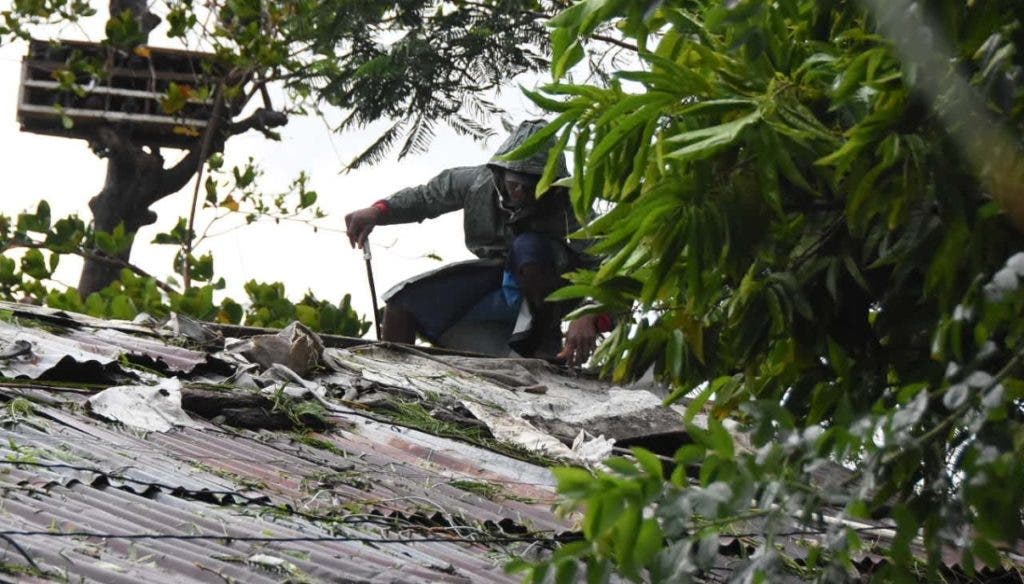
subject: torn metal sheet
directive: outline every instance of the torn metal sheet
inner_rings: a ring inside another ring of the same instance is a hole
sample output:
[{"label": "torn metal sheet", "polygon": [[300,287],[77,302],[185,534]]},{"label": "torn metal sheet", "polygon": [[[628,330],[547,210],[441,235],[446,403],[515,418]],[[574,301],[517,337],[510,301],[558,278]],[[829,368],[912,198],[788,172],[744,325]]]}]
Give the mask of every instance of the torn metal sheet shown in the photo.
[{"label": "torn metal sheet", "polygon": [[569,460],[577,458],[574,452],[569,448],[552,436],[537,429],[524,420],[470,401],[461,402],[473,415],[487,426],[496,439],[525,447],[530,451],[551,457]]},{"label": "torn metal sheet", "polygon": [[166,432],[175,427],[185,427],[202,428],[202,425],[192,420],[181,408],[181,383],[176,377],[164,381],[155,386],[117,386],[109,388],[89,398],[86,403],[92,412],[106,419],[119,422],[133,428],[148,431]]},{"label": "torn metal sheet", "polygon": [[189,373],[209,360],[206,353],[168,344],[160,340],[132,335],[120,331],[109,329],[75,329],[67,332],[64,336],[79,343],[83,346],[96,346],[101,343],[110,346],[120,354],[128,355],[143,356],[162,363],[172,372],[181,373]]},{"label": "torn metal sheet", "polygon": [[[502,571],[504,561],[528,548],[529,544],[444,542],[443,536],[519,534],[524,527],[546,535],[564,531],[570,526],[552,514],[553,481],[546,469],[459,442],[355,417],[350,429],[317,435],[315,448],[286,433],[182,429],[176,432],[143,434],[124,427],[109,425],[75,411],[39,407],[36,413],[45,423],[29,425],[23,422],[0,429],[0,460],[7,460],[10,472],[0,473],[0,490],[5,492],[0,521],[12,529],[43,532],[71,530],[100,533],[214,534],[229,537],[205,541],[26,538],[17,541],[44,569],[92,581],[207,582],[223,576],[243,582],[272,582],[287,579],[322,582],[345,580],[403,582],[515,582],[517,578]],[[424,543],[367,544],[330,538],[412,538],[438,535],[442,540]],[[230,537],[325,537],[328,541],[247,543]],[[341,516],[367,517],[369,523],[340,524],[311,521],[300,514]],[[458,485],[491,484],[493,499],[465,490]],[[17,466],[19,460],[56,467]],[[247,496],[230,498],[219,493],[234,490]],[[259,496],[272,507],[247,502]],[[4,560],[18,562],[18,556],[9,553]],[[203,488],[218,491],[203,497]]]},{"label": "torn metal sheet", "polygon": [[224,335],[219,331],[213,329],[202,322],[189,316],[172,312],[166,322],[162,323],[159,330],[168,332],[172,335],[185,338],[204,347],[224,347]]},{"label": "torn metal sheet", "polygon": [[303,377],[320,365],[324,346],[319,337],[307,327],[296,320],[276,334],[256,336],[231,346],[228,351],[240,353],[252,362],[259,364],[263,369],[268,369],[275,364],[283,365]]},{"label": "torn metal sheet", "polygon": [[17,347],[16,355],[6,359],[0,359],[0,374],[9,378],[26,377],[33,379],[39,378],[65,360],[83,363],[92,362],[101,365],[106,365],[116,361],[120,354],[120,350],[102,342],[82,342],[50,333],[39,329],[19,326],[0,320],[0,350],[8,350]]},{"label": "torn metal sheet", "polygon": [[[630,438],[637,434],[682,431],[682,418],[678,411],[663,406],[661,398],[645,388],[627,389],[591,379],[567,377],[542,361],[531,359],[486,359],[459,357],[436,357],[409,350],[379,346],[342,350],[327,349],[325,360],[334,367],[359,373],[364,380],[413,392],[420,396],[436,395],[457,400],[488,426],[494,436],[538,452],[589,465],[596,453],[610,451],[609,445],[619,438]],[[578,447],[576,451],[568,447],[583,429],[601,437],[593,445]]]},{"label": "torn metal sheet", "polygon": [[615,442],[613,439],[606,439],[604,435],[594,436],[585,430],[581,430],[574,440],[572,446],[572,450],[577,458],[590,465],[596,465],[611,456]]},{"label": "torn metal sheet", "polygon": [[15,315],[39,319],[66,326],[86,326],[98,329],[110,329],[145,334],[153,334],[154,332],[152,328],[129,321],[102,319],[83,314],[41,306],[3,301],[0,301],[0,310],[9,312]]},{"label": "torn metal sheet", "polygon": [[6,342],[0,345],[0,353],[6,352],[10,354],[7,358],[0,357],[0,374],[9,377],[40,378],[63,362],[105,366],[116,362],[123,356],[145,357],[155,363],[163,363],[171,372],[188,373],[209,361],[206,353],[170,345],[152,338],[136,336],[112,329],[72,328],[58,334],[35,328],[0,321],[0,338]]}]

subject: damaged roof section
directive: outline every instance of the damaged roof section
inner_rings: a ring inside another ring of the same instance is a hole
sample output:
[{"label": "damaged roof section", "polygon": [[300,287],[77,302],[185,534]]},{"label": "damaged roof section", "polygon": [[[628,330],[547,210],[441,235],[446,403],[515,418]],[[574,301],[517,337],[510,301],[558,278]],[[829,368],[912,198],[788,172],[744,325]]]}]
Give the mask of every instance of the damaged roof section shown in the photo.
[{"label": "damaged roof section", "polygon": [[[47,309],[2,303],[0,326],[0,401],[0,485],[4,499],[0,514],[0,571],[27,577],[108,581],[369,581],[436,582],[517,581],[502,568],[511,558],[551,551],[557,542],[573,539],[576,519],[553,515],[554,485],[547,465],[557,462],[592,463],[611,454],[619,426],[623,435],[637,431],[614,423],[615,415],[660,410],[660,397],[644,390],[618,388],[582,377],[568,377],[539,361],[475,359],[398,346],[327,348],[303,326],[245,339],[224,339],[218,331],[148,323],[111,323]],[[605,436],[586,432],[606,420]],[[677,417],[664,420],[664,428],[679,426]]]},{"label": "damaged roof section", "polygon": [[209,355],[205,352],[163,342],[159,339],[130,334],[111,328],[96,328],[95,319],[89,319],[86,324],[72,322],[71,326],[45,323],[46,328],[28,327],[0,320],[0,338],[6,339],[6,346],[0,349],[0,375],[13,378],[24,377],[32,379],[61,378],[69,370],[92,371],[86,377],[93,378],[111,374],[118,368],[109,366],[123,358],[133,360],[140,367],[153,366],[173,374],[189,374],[202,365],[215,365]]},{"label": "damaged roof section", "polygon": [[[180,317],[165,323],[104,321],[42,308],[0,303],[0,573],[22,578],[116,582],[298,581],[305,582],[513,582],[503,568],[511,559],[545,557],[561,543],[579,539],[579,516],[557,517],[551,464],[594,465],[631,444],[670,455],[685,440],[679,411],[661,406],[663,394],[654,386],[620,387],[560,370],[538,360],[481,358],[422,348],[317,336],[298,324],[281,331],[215,328]],[[723,582],[738,558],[754,552],[750,538],[722,537],[718,552]],[[896,536],[892,522],[853,525],[837,511],[821,520],[869,530],[874,538],[889,540]],[[814,536],[779,539],[790,557],[802,562]],[[856,560],[862,575],[871,575],[885,559],[872,555],[868,544]],[[845,479],[851,472],[835,463],[820,468],[821,483]],[[962,573],[956,549],[943,558],[952,577]]]}]

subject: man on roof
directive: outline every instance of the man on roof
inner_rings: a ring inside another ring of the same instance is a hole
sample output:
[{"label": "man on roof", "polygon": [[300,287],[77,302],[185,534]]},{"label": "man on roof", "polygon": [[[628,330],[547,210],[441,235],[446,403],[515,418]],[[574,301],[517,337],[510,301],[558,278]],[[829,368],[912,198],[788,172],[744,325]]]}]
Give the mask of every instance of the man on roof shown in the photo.
[{"label": "man on roof", "polygon": [[[447,169],[425,184],[404,189],[344,217],[351,245],[362,248],[375,226],[418,222],[453,211],[464,210],[465,246],[480,259],[455,264],[399,284],[384,295],[383,340],[413,344],[418,333],[433,344],[507,355],[512,351],[519,355],[582,364],[594,349],[598,334],[612,328],[609,316],[588,314],[571,321],[563,339],[560,322],[572,306],[564,302],[547,302],[544,298],[566,283],[561,275],[584,265],[589,259],[566,238],[579,228],[564,188],[556,187],[535,195],[551,146],[521,160],[508,161],[500,159],[546,125],[542,120],[521,122],[486,165]],[[489,350],[479,331],[490,331],[482,336],[499,337],[498,346]],[[557,171],[559,179],[568,175],[564,158],[559,157]]]}]

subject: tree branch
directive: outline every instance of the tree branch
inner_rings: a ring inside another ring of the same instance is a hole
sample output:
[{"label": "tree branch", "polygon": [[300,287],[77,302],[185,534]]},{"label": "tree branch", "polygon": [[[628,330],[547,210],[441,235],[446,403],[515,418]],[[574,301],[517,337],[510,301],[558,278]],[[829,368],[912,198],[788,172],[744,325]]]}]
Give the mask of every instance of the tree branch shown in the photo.
[{"label": "tree branch", "polygon": [[[123,259],[100,252],[93,251],[82,248],[80,248],[67,252],[87,260],[91,260],[129,269],[134,273],[142,277],[152,279],[158,288],[169,294],[178,292],[175,288],[155,277],[143,269]],[[2,251],[18,247],[22,247],[32,249],[50,249],[45,244],[33,241],[26,241],[11,242]]]},{"label": "tree branch", "polygon": [[275,135],[270,129],[287,125],[288,118],[287,114],[266,108],[258,108],[246,119],[230,124],[227,128],[225,133],[231,136],[243,133],[250,130],[256,130],[262,133],[269,138],[274,139]]},{"label": "tree branch", "polygon": [[224,139],[220,135],[220,125],[224,123],[226,106],[224,95],[224,84],[221,82],[214,94],[214,107],[198,151],[198,158],[194,190],[191,202],[185,241],[183,245],[183,282],[185,291],[191,288],[191,261],[193,245],[194,222],[196,213],[204,163],[213,152],[215,141],[219,147],[223,145]]},{"label": "tree branch", "polygon": [[589,38],[615,45],[619,47],[639,53],[639,47],[631,43],[602,34],[591,34]]},{"label": "tree branch", "polygon": [[177,290],[165,282],[157,278],[141,268],[127,261],[120,258],[101,253],[94,252],[82,249],[73,253],[89,260],[97,261],[129,269],[136,274],[145,278],[152,279],[157,287],[169,294],[173,293],[178,294]]},{"label": "tree branch", "polygon": [[166,196],[179,191],[188,183],[199,167],[202,161],[200,158],[200,149],[194,146],[175,166],[165,170],[162,177],[161,184],[165,186],[160,192],[154,194],[149,204],[152,204]]}]

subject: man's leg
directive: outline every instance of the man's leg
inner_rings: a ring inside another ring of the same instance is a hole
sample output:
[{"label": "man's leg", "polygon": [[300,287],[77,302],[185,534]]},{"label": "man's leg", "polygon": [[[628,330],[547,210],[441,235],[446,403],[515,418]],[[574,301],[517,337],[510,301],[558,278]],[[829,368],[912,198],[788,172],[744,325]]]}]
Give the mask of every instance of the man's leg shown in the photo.
[{"label": "man's leg", "polygon": [[510,255],[510,264],[523,295],[530,308],[533,320],[529,337],[516,345],[517,352],[547,358],[554,357],[560,348],[561,340],[561,321],[569,306],[567,302],[552,303],[545,301],[546,297],[566,283],[560,276],[551,238],[545,235],[536,233],[523,233],[514,239]]},{"label": "man's leg", "polygon": [[405,309],[399,306],[388,304],[383,311],[384,314],[382,328],[383,341],[395,342],[409,344],[414,344],[416,336],[417,327],[413,315]]}]

